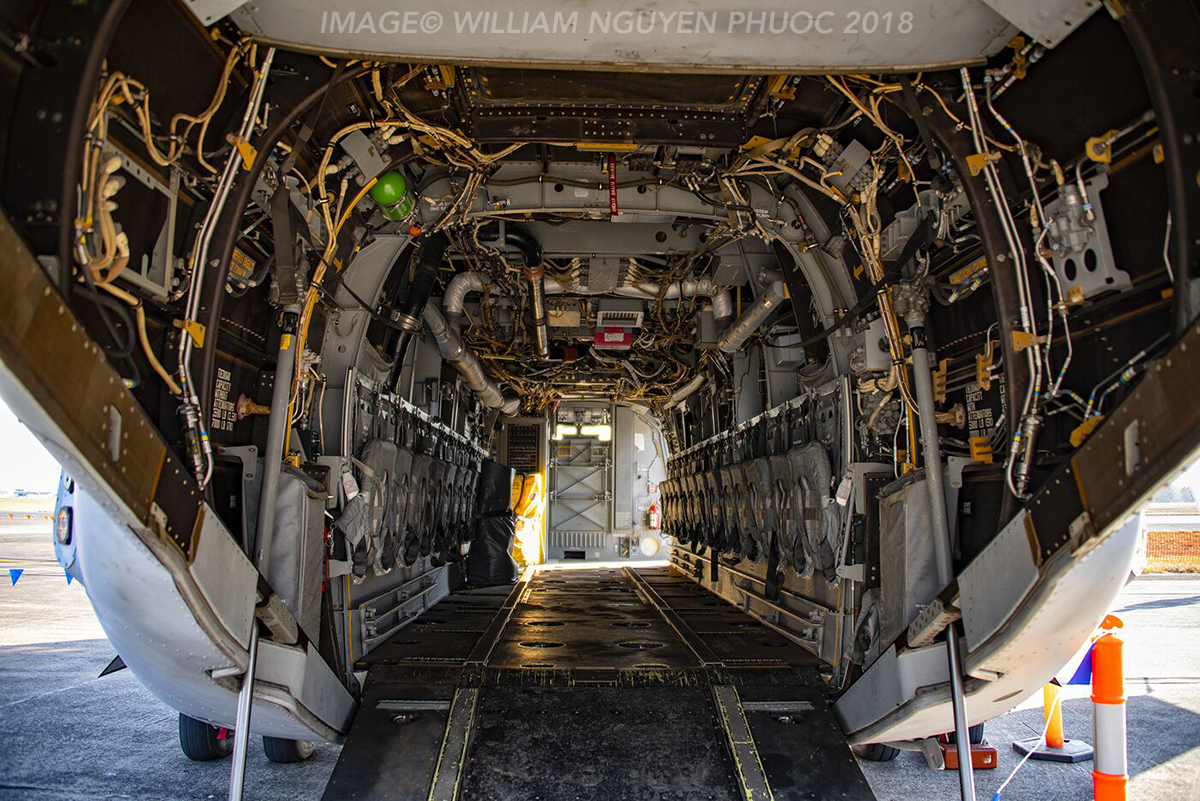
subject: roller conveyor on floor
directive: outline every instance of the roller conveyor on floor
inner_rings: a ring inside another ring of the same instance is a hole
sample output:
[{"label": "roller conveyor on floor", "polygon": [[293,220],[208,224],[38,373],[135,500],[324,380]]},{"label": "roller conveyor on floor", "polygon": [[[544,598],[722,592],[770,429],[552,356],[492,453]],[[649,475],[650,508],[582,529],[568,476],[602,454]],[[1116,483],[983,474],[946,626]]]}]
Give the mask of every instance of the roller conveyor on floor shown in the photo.
[{"label": "roller conveyor on floor", "polygon": [[514,587],[467,590],[453,593],[358,663],[367,673],[361,707],[325,793],[325,799],[693,799],[870,799],[872,794],[827,706],[816,660],[808,652],[667,567],[638,568],[539,569]]}]

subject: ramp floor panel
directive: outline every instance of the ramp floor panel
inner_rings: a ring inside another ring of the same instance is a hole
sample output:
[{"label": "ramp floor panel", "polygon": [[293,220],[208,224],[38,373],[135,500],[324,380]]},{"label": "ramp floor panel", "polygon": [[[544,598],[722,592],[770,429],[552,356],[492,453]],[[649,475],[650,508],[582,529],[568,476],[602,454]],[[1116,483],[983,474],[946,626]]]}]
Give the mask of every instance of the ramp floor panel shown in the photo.
[{"label": "ramp floor panel", "polygon": [[357,663],[368,671],[362,704],[328,788],[326,798],[602,799],[872,798],[870,791],[825,701],[818,660],[801,647],[667,567],[629,569],[540,569],[517,586],[455,592]]},{"label": "ramp floor panel", "polygon": [[[448,703],[453,697],[455,687],[367,681],[360,708],[323,796],[327,801],[342,799],[394,799],[425,798],[435,772],[448,716]],[[446,709],[404,710],[404,702],[444,702]]]},{"label": "ramp floor panel", "polygon": [[732,801],[740,797],[732,781],[706,688],[650,687],[622,688],[601,687],[495,688],[486,691],[479,710],[480,719],[462,797],[466,799],[717,799]]}]

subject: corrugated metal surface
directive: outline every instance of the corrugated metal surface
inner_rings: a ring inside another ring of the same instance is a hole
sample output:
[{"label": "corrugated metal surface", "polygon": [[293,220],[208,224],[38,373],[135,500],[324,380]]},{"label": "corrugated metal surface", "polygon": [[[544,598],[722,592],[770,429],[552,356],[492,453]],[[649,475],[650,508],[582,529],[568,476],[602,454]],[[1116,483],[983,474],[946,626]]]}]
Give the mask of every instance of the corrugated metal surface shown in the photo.
[{"label": "corrugated metal surface", "polygon": [[606,547],[609,536],[607,532],[581,531],[563,531],[553,530],[548,535],[550,548],[567,549],[602,549]]}]

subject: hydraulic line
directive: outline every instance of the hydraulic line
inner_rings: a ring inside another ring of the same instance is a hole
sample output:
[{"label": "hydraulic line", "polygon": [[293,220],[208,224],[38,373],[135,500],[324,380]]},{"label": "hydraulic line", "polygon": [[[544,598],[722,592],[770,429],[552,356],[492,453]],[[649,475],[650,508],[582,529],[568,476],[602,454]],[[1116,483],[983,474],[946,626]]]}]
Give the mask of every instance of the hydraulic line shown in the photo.
[{"label": "hydraulic line", "polygon": [[[937,430],[935,400],[926,326],[929,299],[922,289],[912,284],[901,284],[897,291],[896,306],[908,326],[912,345],[913,382],[917,406],[926,483],[930,505],[930,519],[934,543],[934,553],[939,587],[948,586],[954,578],[950,533],[943,482],[942,462]],[[960,789],[964,801],[975,801],[969,732],[966,717],[956,626],[953,622],[946,629],[947,654],[960,774]]]},{"label": "hydraulic line", "polygon": [[[191,374],[191,358],[196,342],[191,330],[186,330],[180,338],[178,357],[179,382],[184,394],[184,402],[179,413],[184,424],[184,436],[201,488],[206,487],[211,479],[214,463],[211,444],[205,422],[206,415]],[[196,325],[202,291],[203,280],[208,264],[208,253],[214,230],[242,164],[241,154],[235,147],[230,152],[212,201],[198,235],[193,251],[192,274],[184,315],[185,325],[190,327]],[[239,141],[249,141],[261,107],[267,79],[275,53],[273,46],[268,51],[255,77],[250,96],[237,136]],[[208,348],[215,352],[215,327]]]},{"label": "hydraulic line", "polygon": [[297,357],[297,332],[300,315],[298,305],[285,309],[282,319],[280,344],[275,367],[266,446],[263,454],[264,466],[259,505],[255,550],[257,567],[264,576],[269,576],[269,562],[274,530],[274,522],[279,479],[282,471],[286,438],[289,426],[292,377]]},{"label": "hydraulic line", "polygon": [[1038,333],[1032,309],[1033,305],[1024,250],[1001,184],[999,175],[991,161],[982,129],[982,122],[968,70],[963,67],[960,72],[977,152],[986,156],[982,170],[995,204],[1014,264],[1014,273],[1017,279],[1021,330],[1029,336],[1030,344],[1025,350],[1032,381],[1027,389],[1019,418],[1015,418],[1006,467],[1006,482],[1011,493],[1018,499],[1024,498],[1040,423],[1037,413],[1042,381],[1041,347],[1038,343]]},{"label": "hydraulic line", "polygon": [[[960,130],[960,125],[948,114],[935,113],[933,106],[906,108],[910,116],[921,115],[935,140],[948,156],[974,214],[987,261],[1001,344],[1001,361],[1005,378],[1005,403],[1012,417],[1022,405],[1031,377],[1028,366],[1013,346],[1013,332],[1019,330],[1021,299],[1011,262],[1006,234],[983,177],[972,174],[967,164],[967,158],[976,151],[970,134]],[[1017,497],[1010,492],[1004,494],[1000,515],[1002,523],[1010,519],[1017,508]],[[929,109],[928,117],[923,114],[924,107]]]},{"label": "hydraulic line", "polygon": [[204,325],[213,346],[203,349],[203,358],[199,382],[203,408],[210,414],[212,409],[216,360],[216,342],[231,262],[238,239],[244,213],[249,203],[252,192],[269,160],[266,156],[273,150],[299,117],[322,99],[334,88],[360,75],[361,72],[338,72],[327,82],[313,91],[286,113],[273,115],[274,123],[255,145],[259,157],[255,158],[249,170],[244,172],[219,221],[220,232],[212,237],[219,246],[215,262],[207,273],[201,288],[206,309]]}]

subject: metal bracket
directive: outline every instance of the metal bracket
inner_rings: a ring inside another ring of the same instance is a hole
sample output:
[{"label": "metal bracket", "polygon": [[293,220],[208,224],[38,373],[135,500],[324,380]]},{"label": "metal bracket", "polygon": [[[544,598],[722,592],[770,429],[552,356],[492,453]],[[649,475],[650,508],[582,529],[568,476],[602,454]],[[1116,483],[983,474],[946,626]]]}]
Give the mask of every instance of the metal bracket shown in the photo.
[{"label": "metal bracket", "polygon": [[1029,332],[1024,331],[1014,330],[1012,334],[1013,345],[1016,352],[1020,352],[1037,344],[1045,344],[1045,337],[1039,337]]},{"label": "metal bracket", "polygon": [[855,564],[853,565],[844,565],[837,567],[836,573],[839,578],[845,579],[861,583],[865,581],[865,564]]},{"label": "metal bracket", "polygon": [[176,263],[174,255],[176,218],[180,194],[181,170],[172,166],[167,184],[163,183],[155,172],[136,161],[120,146],[112,141],[105,141],[101,154],[106,159],[115,156],[120,160],[121,169],[144,186],[165,196],[168,204],[165,218],[151,254],[142,256],[140,269],[127,269],[121,273],[120,280],[130,283],[164,301],[171,293]]},{"label": "metal bracket", "polygon": [[971,176],[978,176],[988,164],[995,163],[1000,160],[1000,155],[996,153],[985,152],[971,154],[967,156],[966,163]]},{"label": "metal bracket", "polygon": [[182,330],[191,337],[197,348],[203,347],[206,330],[204,325],[195,320],[177,319],[173,321],[174,326]]},{"label": "metal bracket", "polygon": [[944,606],[940,599],[935,598],[927,605],[921,611],[909,627],[907,636],[909,644],[914,647],[921,647],[931,644],[939,633],[946,629],[950,624],[961,617],[961,611]]},{"label": "metal bracket", "polygon": [[970,455],[971,461],[978,463],[991,464],[993,461],[993,451],[987,436],[978,436],[969,438]]},{"label": "metal bracket", "polygon": [[242,166],[244,170],[248,171],[252,168],[257,155],[257,151],[247,140],[237,137],[230,137],[230,142],[237,150],[242,159]]},{"label": "metal bracket", "polygon": [[976,354],[976,381],[979,387],[983,391],[988,391],[991,386],[991,369],[994,364],[994,358],[990,344],[982,353]]},{"label": "metal bracket", "polygon": [[243,547],[246,553],[252,553],[249,541],[250,533],[257,531],[258,500],[259,491],[258,452],[257,446],[249,445],[247,446],[236,446],[220,447],[217,453],[221,456],[236,459],[241,463],[242,507],[242,517]]},{"label": "metal bracket", "polygon": [[933,372],[932,376],[935,402],[942,403],[946,402],[947,389],[948,359],[942,359],[939,363],[938,369]]}]

